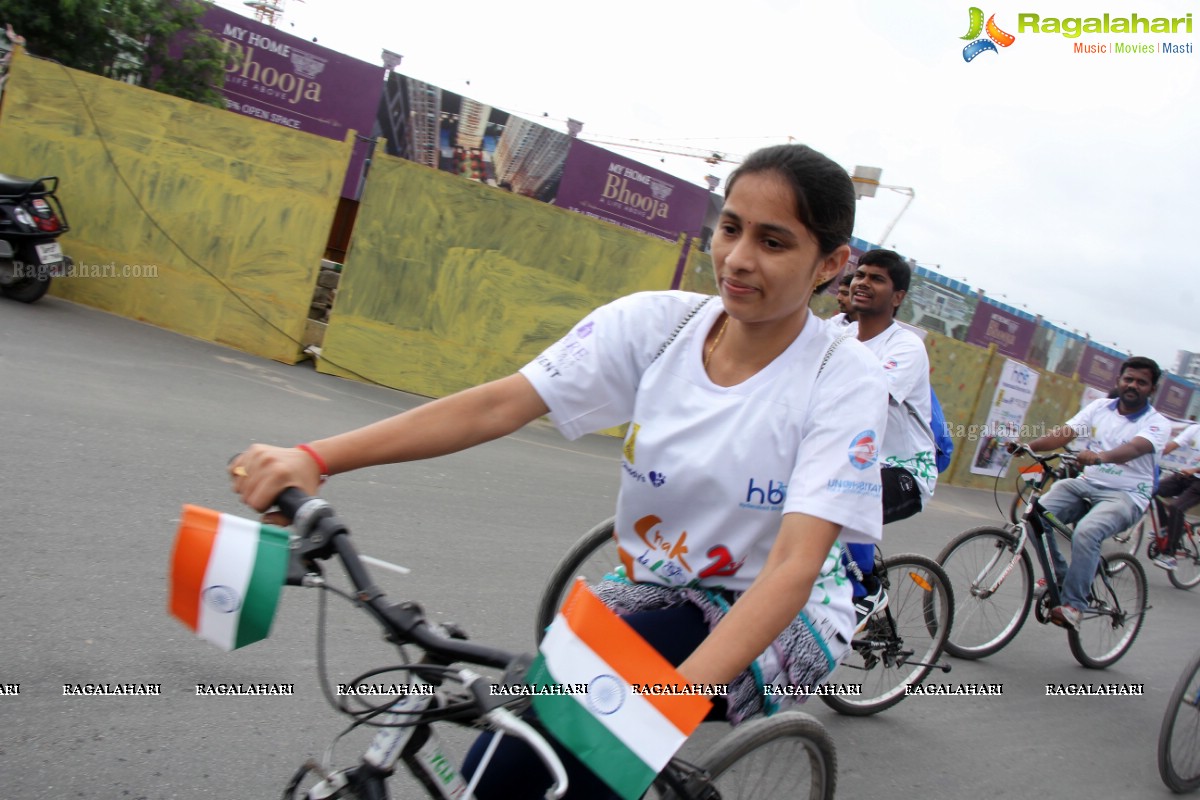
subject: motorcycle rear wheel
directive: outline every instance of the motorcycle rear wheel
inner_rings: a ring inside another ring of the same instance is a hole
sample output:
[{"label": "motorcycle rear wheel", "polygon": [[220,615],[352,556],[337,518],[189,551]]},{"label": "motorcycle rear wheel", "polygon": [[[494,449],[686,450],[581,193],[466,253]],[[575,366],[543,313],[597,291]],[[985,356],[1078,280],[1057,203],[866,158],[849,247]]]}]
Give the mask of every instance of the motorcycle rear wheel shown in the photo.
[{"label": "motorcycle rear wheel", "polygon": [[35,302],[45,295],[50,285],[50,278],[46,277],[41,279],[35,278],[22,279],[11,284],[0,284],[0,294],[9,299],[25,303],[31,303]]},{"label": "motorcycle rear wheel", "polygon": [[[20,302],[27,303],[33,303],[40,299],[47,293],[51,280],[50,274],[41,273],[30,277],[17,278],[8,283],[0,283],[0,296]],[[18,249],[18,256],[25,256],[26,261],[32,261],[27,257],[33,253],[30,247],[28,254]],[[69,269],[72,263],[68,257],[64,256],[63,269]],[[7,271],[12,263],[2,263],[0,269]]]}]

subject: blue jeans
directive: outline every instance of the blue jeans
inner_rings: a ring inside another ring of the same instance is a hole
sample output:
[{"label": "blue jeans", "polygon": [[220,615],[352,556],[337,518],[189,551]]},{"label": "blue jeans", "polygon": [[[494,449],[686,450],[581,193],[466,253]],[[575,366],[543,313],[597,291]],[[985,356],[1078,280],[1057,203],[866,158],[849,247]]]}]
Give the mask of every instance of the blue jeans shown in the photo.
[{"label": "blue jeans", "polygon": [[1131,526],[1144,510],[1135,502],[1133,495],[1126,491],[1101,488],[1083,478],[1059,480],[1040,501],[1044,509],[1066,524],[1075,523],[1069,568],[1059,549],[1056,534],[1049,535],[1050,551],[1056,577],[1062,580],[1062,602],[1080,611],[1088,607],[1087,598],[1091,584],[1099,564],[1102,541]]}]

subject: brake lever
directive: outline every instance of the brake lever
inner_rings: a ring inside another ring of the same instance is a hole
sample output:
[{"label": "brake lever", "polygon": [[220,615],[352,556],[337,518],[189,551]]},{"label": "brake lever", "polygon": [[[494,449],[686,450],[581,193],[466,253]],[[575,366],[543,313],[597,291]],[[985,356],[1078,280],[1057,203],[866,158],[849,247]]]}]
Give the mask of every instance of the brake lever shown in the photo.
[{"label": "brake lever", "polygon": [[323,577],[323,571],[320,565],[315,561],[302,558],[301,553],[298,548],[299,540],[292,540],[293,549],[290,551],[286,576],[285,585],[292,586],[302,586],[307,585],[305,579],[310,576]]}]

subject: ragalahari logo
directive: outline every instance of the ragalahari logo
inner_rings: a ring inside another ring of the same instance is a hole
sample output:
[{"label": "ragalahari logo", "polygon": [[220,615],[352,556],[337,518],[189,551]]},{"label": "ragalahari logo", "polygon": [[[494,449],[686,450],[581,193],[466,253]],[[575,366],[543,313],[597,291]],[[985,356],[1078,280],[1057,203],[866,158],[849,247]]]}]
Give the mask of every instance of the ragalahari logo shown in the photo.
[{"label": "ragalahari logo", "polygon": [[[973,40],[963,48],[963,58],[968,63],[982,53],[987,51],[998,52],[997,45],[1001,47],[1009,47],[1015,40],[1014,36],[1002,30],[996,25],[994,13],[984,24],[984,12],[979,8],[973,7],[969,8],[970,25],[967,34],[960,38],[967,40]],[[980,37],[986,31],[986,37]]]}]

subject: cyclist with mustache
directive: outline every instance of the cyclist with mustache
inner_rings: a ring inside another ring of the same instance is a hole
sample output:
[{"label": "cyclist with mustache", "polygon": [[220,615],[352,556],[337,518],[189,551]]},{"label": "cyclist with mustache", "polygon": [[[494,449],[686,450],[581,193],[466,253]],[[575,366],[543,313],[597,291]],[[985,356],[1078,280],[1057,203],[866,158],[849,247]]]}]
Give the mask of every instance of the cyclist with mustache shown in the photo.
[{"label": "cyclist with mustache", "polygon": [[[1060,521],[1075,524],[1069,568],[1059,549],[1055,536],[1048,537],[1056,575],[1062,586],[1062,605],[1051,610],[1050,617],[1055,624],[1078,629],[1089,588],[1099,563],[1102,541],[1131,526],[1146,509],[1154,485],[1158,462],[1167,444],[1171,428],[1169,421],[1148,402],[1162,373],[1156,362],[1146,357],[1130,357],[1120,367],[1116,399],[1101,398],[1089,404],[1067,422],[1028,443],[1030,450],[1043,451],[1061,448],[1078,436],[1089,437],[1089,449],[1079,452],[1078,463],[1085,468],[1082,477],[1059,480],[1039,503]],[[1019,445],[1012,441],[1006,448],[1013,453]]]}]

